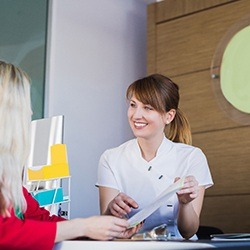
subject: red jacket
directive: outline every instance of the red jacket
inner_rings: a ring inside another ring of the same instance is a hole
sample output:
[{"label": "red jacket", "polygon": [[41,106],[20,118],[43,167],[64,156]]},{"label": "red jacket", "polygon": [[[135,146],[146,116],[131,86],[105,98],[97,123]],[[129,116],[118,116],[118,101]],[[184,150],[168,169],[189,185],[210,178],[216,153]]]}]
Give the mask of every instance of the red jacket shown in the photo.
[{"label": "red jacket", "polygon": [[0,214],[0,249],[3,250],[22,250],[35,250],[48,250],[53,249],[56,232],[56,222],[64,220],[66,219],[56,216],[50,216],[48,211],[43,208],[40,208],[38,203],[28,192],[24,187],[23,191],[27,204],[27,210],[24,215],[24,220],[19,219],[15,215],[13,210],[11,213],[11,217],[7,217],[3,218]]}]

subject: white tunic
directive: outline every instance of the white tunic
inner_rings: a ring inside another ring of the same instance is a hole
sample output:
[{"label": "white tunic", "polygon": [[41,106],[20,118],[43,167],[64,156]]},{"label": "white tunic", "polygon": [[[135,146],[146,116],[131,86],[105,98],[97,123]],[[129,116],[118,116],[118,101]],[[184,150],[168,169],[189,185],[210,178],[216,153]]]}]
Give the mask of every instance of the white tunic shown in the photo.
[{"label": "white tunic", "polygon": [[[140,207],[129,214],[130,217],[137,212],[149,204],[165,189],[174,182],[175,177],[184,177],[190,175],[194,175],[200,185],[206,188],[210,187],[213,183],[205,155],[199,148],[180,143],[176,143],[164,138],[158,150],[155,158],[148,162],[141,156],[141,152],[136,138],[124,143],[118,147],[111,149],[105,151],[100,159],[98,170],[98,180],[96,185],[99,186],[114,188],[126,194],[135,200]],[[168,225],[168,229],[174,238],[182,238],[178,230],[177,225],[178,200],[177,195],[173,195],[166,204],[160,208],[147,218],[144,224],[142,231],[149,230],[164,223]]]}]

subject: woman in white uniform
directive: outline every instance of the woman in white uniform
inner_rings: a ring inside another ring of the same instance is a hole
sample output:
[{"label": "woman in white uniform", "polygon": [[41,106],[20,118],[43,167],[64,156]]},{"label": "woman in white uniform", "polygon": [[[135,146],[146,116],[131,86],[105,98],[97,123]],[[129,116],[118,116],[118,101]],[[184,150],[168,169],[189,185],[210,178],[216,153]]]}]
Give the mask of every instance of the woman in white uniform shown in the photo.
[{"label": "woman in white uniform", "polygon": [[161,207],[145,220],[142,231],[147,231],[162,224],[167,224],[173,238],[194,239],[199,226],[199,218],[202,207],[205,190],[213,184],[206,158],[200,149],[191,145],[191,133],[188,121],[184,115],[178,107],[179,101],[179,86],[163,75],[155,74],[136,81],[129,86],[126,94],[129,104],[127,115],[130,126],[136,138],[126,142],[118,147],[105,151],[100,159],[98,171],[98,182],[101,214],[112,215],[119,217],[130,217],[149,204],[164,190],[180,178],[185,178],[184,187],[174,195]]}]

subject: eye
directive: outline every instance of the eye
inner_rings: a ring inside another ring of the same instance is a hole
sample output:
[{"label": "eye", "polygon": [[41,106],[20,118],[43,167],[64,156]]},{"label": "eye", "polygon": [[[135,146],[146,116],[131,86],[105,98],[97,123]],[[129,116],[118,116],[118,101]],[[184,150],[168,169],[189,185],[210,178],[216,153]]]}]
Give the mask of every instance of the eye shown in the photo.
[{"label": "eye", "polygon": [[136,107],[136,104],[134,102],[130,102],[129,106],[130,104],[130,107],[134,107],[132,108]]},{"label": "eye", "polygon": [[144,108],[144,109],[149,110],[154,110],[154,108],[153,107],[149,105],[145,105]]}]

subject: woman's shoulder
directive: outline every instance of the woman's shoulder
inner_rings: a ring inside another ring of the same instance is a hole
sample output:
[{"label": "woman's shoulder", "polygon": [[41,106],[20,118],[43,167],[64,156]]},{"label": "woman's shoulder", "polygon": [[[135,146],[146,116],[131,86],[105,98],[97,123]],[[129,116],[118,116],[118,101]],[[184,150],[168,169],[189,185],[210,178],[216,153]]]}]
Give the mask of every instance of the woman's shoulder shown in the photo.
[{"label": "woman's shoulder", "polygon": [[182,143],[177,142],[173,142],[174,149],[175,147],[177,151],[180,152],[185,152],[191,154],[203,154],[203,152],[199,147],[192,145],[190,145]]}]

